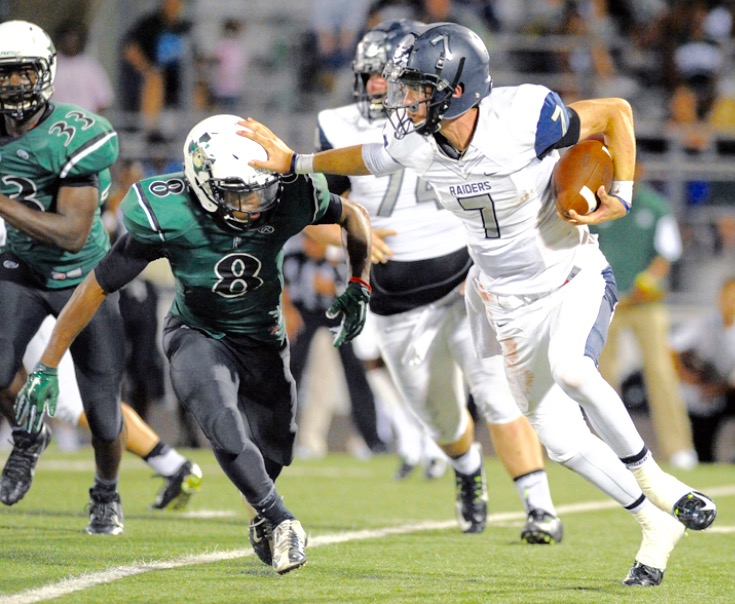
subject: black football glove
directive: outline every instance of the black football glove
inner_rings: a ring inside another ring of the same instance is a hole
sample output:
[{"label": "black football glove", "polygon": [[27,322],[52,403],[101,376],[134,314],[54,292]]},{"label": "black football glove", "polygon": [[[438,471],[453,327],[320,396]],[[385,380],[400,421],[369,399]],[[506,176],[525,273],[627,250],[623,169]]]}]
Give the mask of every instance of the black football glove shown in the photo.
[{"label": "black football glove", "polygon": [[339,328],[335,328],[335,335],[333,344],[336,348],[354,339],[362,330],[365,324],[368,305],[371,294],[369,289],[365,285],[351,280],[343,293],[335,299],[326,313],[327,318],[334,319],[342,315],[342,319]]}]

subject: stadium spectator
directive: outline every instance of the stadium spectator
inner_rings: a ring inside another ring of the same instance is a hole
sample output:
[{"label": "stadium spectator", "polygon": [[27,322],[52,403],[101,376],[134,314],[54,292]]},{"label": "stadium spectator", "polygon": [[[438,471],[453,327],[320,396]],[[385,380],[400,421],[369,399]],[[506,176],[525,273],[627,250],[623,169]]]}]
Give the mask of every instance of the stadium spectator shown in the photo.
[{"label": "stadium spectator", "polygon": [[703,224],[691,223],[685,231],[688,235],[684,240],[685,244],[682,258],[676,266],[676,289],[689,303],[710,306],[713,298],[717,296],[722,283],[732,272],[735,262],[735,213],[726,207],[721,214]]},{"label": "stadium spectator", "polygon": [[153,12],[142,16],[124,35],[122,51],[121,74],[121,104],[123,110],[141,112],[145,130],[151,142],[161,142],[163,138],[161,116],[165,108],[179,109],[187,107],[187,68],[191,69],[193,52],[190,39],[190,23],[183,18],[184,0],[159,0],[159,7]]},{"label": "stadium spectator", "polygon": [[676,353],[677,364],[683,385],[683,393],[688,407],[694,434],[694,441],[700,461],[708,463],[717,461],[717,444],[720,428],[725,421],[735,415],[735,277],[730,277],[721,286],[717,300],[717,309],[679,325],[672,336],[672,345]]},{"label": "stadium spectator", "polygon": [[102,114],[113,104],[114,92],[109,75],[98,59],[87,51],[88,32],[84,26],[74,19],[61,24],[56,33],[57,63],[54,97],[56,102],[74,104],[95,113]]},{"label": "stadium spectator", "polygon": [[384,21],[400,19],[408,19],[417,20],[421,11],[423,10],[423,0],[373,0],[369,6],[366,24],[366,29],[371,29]]},{"label": "stadium spectator", "polygon": [[315,37],[317,52],[318,70],[317,79],[320,90],[328,92],[334,91],[337,77],[348,67],[357,38],[365,27],[369,8],[368,0],[314,0],[312,12],[311,28]]},{"label": "stadium spectator", "polygon": [[234,18],[227,18],[222,22],[220,34],[214,50],[214,64],[211,72],[210,89],[215,106],[220,113],[239,113],[247,87],[246,82],[251,58],[244,34],[246,27],[244,22]]}]

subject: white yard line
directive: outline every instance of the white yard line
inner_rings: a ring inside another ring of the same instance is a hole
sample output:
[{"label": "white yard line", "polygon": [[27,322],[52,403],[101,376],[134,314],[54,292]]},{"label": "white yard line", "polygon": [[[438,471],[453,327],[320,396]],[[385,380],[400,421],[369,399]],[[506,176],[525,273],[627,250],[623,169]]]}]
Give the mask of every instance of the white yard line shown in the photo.
[{"label": "white yard line", "polygon": [[[111,568],[107,570],[67,579],[42,587],[29,590],[0,599],[0,604],[33,604],[56,598],[128,577],[153,571],[220,562],[254,555],[252,549],[248,548],[191,555],[168,561],[155,561]],[[347,542],[365,540],[424,531],[450,529],[456,527],[456,520],[428,522],[318,536],[309,538],[309,548]],[[619,507],[613,500],[584,502],[559,506],[556,511],[561,515],[594,511]],[[526,514],[520,512],[506,512],[488,515],[488,524],[501,524],[505,522],[523,520]],[[722,496],[735,495],[735,486],[724,486],[706,489],[708,494],[714,496]],[[714,527],[707,532],[735,532],[735,527]]]}]

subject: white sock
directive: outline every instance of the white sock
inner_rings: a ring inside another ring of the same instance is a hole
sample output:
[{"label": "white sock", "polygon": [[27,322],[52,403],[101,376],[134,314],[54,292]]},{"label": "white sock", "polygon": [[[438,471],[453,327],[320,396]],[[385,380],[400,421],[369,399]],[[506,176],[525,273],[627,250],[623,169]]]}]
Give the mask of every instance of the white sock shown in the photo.
[{"label": "white sock", "polygon": [[175,449],[168,447],[165,451],[158,455],[149,457],[146,461],[154,470],[158,475],[165,477],[173,476],[187,460],[179,453]]},{"label": "white sock", "polygon": [[547,473],[543,470],[539,470],[516,478],[513,480],[527,514],[533,509],[540,509],[555,516],[557,515],[551,496],[549,487]]},{"label": "white sock", "polygon": [[482,461],[479,448],[473,444],[465,454],[458,458],[450,458],[449,460],[453,468],[459,473],[467,475],[474,473],[480,468]]}]

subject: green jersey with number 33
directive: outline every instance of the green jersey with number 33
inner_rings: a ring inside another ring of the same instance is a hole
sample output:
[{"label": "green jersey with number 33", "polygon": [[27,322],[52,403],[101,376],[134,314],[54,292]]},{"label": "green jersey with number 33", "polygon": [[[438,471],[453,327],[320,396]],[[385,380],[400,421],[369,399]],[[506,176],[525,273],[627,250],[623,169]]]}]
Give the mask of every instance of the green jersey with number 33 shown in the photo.
[{"label": "green jersey with number 33", "polygon": [[218,339],[227,334],[246,334],[260,340],[283,340],[285,334],[281,309],[283,246],[288,239],[325,215],[329,205],[330,195],[323,175],[301,176],[283,184],[280,202],[261,225],[239,233],[226,230],[214,216],[205,212],[189,189],[182,172],[142,180],[132,187],[121,204],[125,227],[134,239],[157,247],[169,261],[175,278],[176,290],[171,312],[187,324]]},{"label": "green jersey with number 33", "polygon": [[94,174],[99,174],[99,203],[88,239],[79,252],[65,251],[53,245],[38,241],[7,223],[7,248],[20,258],[33,272],[40,285],[52,289],[66,288],[77,285],[105,254],[110,245],[108,236],[100,219],[100,208],[109,190],[111,180],[109,168],[117,158],[119,149],[117,134],[107,119],[73,105],[52,104],[50,110],[34,128],[17,139],[0,138],[0,192],[40,211],[56,211],[56,196],[62,179]]}]

